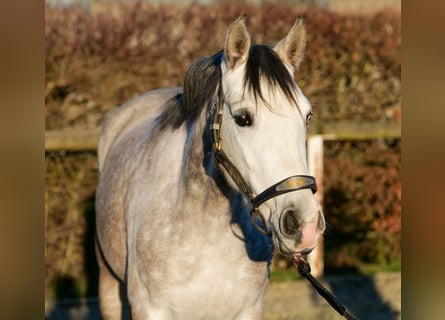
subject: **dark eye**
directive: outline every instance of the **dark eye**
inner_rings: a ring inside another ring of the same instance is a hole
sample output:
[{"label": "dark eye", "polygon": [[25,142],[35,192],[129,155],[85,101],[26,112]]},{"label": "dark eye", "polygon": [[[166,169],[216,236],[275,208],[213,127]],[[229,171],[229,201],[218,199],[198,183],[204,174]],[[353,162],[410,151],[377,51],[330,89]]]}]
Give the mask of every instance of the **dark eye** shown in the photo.
[{"label": "dark eye", "polygon": [[309,124],[313,115],[315,114],[311,111],[312,112],[309,112],[306,118],[306,124]]},{"label": "dark eye", "polygon": [[252,125],[253,123],[253,118],[251,114],[248,112],[246,111],[238,115],[234,116],[235,123],[239,126],[243,127],[247,127]]}]

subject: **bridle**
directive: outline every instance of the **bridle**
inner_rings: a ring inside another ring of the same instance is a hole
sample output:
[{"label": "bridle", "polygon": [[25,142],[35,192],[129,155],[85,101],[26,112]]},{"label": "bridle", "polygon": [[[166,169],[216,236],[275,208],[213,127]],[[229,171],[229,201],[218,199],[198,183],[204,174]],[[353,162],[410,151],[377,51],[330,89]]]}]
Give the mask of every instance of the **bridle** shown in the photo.
[{"label": "bridle", "polygon": [[[220,135],[220,131],[222,120],[224,101],[222,86],[219,84],[218,92],[213,103],[214,110],[212,122],[210,126],[212,141],[212,150],[213,156],[217,165],[220,170],[223,168],[229,175],[242,192],[249,197],[252,207],[250,213],[250,217],[253,224],[260,232],[268,236],[272,235],[263,216],[258,208],[261,204],[270,199],[282,194],[304,189],[310,189],[316,194],[317,188],[315,177],[307,175],[296,175],[286,178],[267,188],[256,196],[253,191],[234,164],[230,160],[223,150]],[[264,228],[258,225],[256,221],[259,217]]]}]

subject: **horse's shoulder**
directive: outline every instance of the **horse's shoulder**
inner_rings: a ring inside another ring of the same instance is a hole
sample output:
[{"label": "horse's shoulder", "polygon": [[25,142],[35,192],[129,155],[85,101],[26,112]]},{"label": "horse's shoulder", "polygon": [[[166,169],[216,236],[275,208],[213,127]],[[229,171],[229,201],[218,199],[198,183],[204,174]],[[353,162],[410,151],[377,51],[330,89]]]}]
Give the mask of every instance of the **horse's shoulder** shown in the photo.
[{"label": "horse's shoulder", "polygon": [[110,113],[102,126],[98,144],[98,157],[99,169],[102,168],[104,160],[113,144],[137,127],[152,120],[157,116],[158,116],[164,103],[173,96],[182,92],[182,87],[169,87],[171,88],[166,88],[149,91],[134,98],[125,103]]}]

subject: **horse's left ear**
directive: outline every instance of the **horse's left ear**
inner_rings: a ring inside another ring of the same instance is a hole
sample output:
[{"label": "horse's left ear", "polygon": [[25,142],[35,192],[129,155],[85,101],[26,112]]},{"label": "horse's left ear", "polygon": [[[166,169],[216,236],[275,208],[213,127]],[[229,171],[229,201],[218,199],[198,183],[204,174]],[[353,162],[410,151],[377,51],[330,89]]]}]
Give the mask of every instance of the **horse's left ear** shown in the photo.
[{"label": "horse's left ear", "polygon": [[302,19],[299,16],[287,35],[275,45],[274,49],[283,61],[285,64],[292,66],[296,70],[303,58],[306,42],[306,32],[304,24]]}]

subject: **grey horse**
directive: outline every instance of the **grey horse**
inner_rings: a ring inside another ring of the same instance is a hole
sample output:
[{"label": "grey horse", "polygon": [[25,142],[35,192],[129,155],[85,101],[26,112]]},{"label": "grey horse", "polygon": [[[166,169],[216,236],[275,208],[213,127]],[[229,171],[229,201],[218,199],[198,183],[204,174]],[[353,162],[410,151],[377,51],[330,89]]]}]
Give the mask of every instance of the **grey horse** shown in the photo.
[{"label": "grey horse", "polygon": [[288,256],[311,252],[326,227],[322,212],[313,194],[316,190],[315,178],[309,176],[306,155],[306,129],[312,113],[310,104],[292,77],[303,57],[306,35],[302,20],[298,19],[285,37],[274,46],[252,45],[245,23],[245,16],[241,16],[231,24],[226,34],[222,52],[195,60],[185,72],[183,87],[154,90],[135,98],[112,112],[103,126],[99,141],[98,154],[99,178],[96,195],[96,250],[99,267],[99,293],[101,313],[104,319],[120,319],[129,309],[132,319],[264,319],[264,295],[269,279],[269,267],[275,249]]}]

